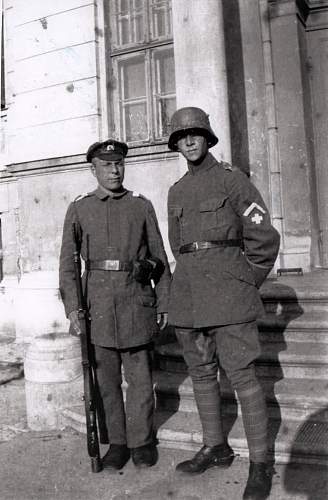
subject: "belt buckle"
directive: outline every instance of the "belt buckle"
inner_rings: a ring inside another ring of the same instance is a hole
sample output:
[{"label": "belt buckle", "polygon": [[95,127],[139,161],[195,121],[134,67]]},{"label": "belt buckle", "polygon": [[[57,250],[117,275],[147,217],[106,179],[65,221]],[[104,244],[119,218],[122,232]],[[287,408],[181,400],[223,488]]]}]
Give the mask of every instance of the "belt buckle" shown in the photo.
[{"label": "belt buckle", "polygon": [[194,249],[195,250],[197,251],[199,248],[199,244],[197,241],[193,243]]},{"label": "belt buckle", "polygon": [[108,270],[113,271],[119,271],[119,260],[111,260],[107,261],[108,263]]}]

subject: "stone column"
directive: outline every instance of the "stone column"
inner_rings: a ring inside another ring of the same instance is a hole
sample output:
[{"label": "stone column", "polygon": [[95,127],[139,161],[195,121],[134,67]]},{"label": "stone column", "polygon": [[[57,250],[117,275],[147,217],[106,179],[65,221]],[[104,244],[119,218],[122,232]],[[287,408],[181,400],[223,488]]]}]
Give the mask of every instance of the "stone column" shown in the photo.
[{"label": "stone column", "polygon": [[80,339],[66,334],[50,334],[35,338],[29,346],[25,354],[24,365],[26,397],[27,423],[30,428],[37,431],[57,429],[62,428],[61,415],[61,410],[65,408],[80,404],[83,386]]},{"label": "stone column", "polygon": [[28,343],[32,342],[34,338],[51,334],[55,335],[64,332],[68,332],[69,327],[69,323],[65,316],[63,305],[60,298],[58,278],[58,273],[51,271],[33,271],[22,275],[15,291],[14,305],[16,334],[16,342],[21,343]]},{"label": "stone column", "polygon": [[213,129],[219,138],[219,143],[212,150],[217,159],[231,160],[230,134],[226,68],[222,5],[221,0],[172,0],[172,7],[174,42],[177,99],[177,107],[192,106],[200,107],[210,115],[210,121]]},{"label": "stone column", "polygon": [[281,252],[281,267],[301,267],[307,272],[310,267],[311,229],[310,158],[307,146],[304,84],[304,50],[302,50],[302,39],[305,35],[304,27],[299,18],[300,13],[295,0],[278,3],[272,3],[269,13],[270,17],[275,94],[278,140],[279,144],[281,200],[282,204],[282,219],[283,234]]}]

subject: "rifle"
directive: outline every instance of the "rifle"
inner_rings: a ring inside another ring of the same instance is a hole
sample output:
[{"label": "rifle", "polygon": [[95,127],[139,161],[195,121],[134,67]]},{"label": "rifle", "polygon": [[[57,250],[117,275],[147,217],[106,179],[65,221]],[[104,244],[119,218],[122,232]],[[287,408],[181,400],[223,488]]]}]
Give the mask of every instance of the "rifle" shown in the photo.
[{"label": "rifle", "polygon": [[81,345],[82,363],[84,383],[84,397],[87,433],[87,445],[88,451],[91,461],[91,466],[92,472],[96,473],[102,471],[102,465],[100,455],[97,422],[97,417],[95,399],[95,379],[93,358],[90,337],[90,326],[87,309],[84,304],[83,292],[81,274],[80,242],[78,236],[77,226],[74,222],[72,226],[74,246],[74,266],[78,306],[78,317],[80,324],[81,333],[80,337]]}]

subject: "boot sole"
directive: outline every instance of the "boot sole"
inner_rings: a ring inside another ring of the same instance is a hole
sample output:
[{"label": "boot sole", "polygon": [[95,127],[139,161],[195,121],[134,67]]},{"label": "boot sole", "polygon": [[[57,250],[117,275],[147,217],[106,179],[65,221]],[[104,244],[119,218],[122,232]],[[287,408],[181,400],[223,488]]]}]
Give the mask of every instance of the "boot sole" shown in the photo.
[{"label": "boot sole", "polygon": [[126,464],[126,463],[121,466],[117,467],[118,466],[109,465],[105,465],[103,466],[103,470],[107,471],[111,472],[110,471],[114,472],[116,471],[120,471]]},{"label": "boot sole", "polygon": [[129,461],[130,457],[128,457],[125,461],[119,464],[109,464],[105,462],[105,464],[103,461],[102,466],[103,470],[110,471],[108,472],[112,471],[112,472],[121,470],[127,463]]},{"label": "boot sole", "polygon": [[150,463],[146,463],[142,462],[144,463],[134,463],[134,466],[138,469],[145,469],[153,466],[157,463],[156,462]]},{"label": "boot sole", "polygon": [[223,459],[219,460],[216,462],[211,463],[206,467],[203,468],[195,471],[185,471],[180,469],[176,469],[176,472],[183,474],[191,475],[195,475],[200,474],[213,467],[219,467],[223,469],[225,469],[229,468],[232,464],[235,457],[236,456],[232,456],[227,459]]}]

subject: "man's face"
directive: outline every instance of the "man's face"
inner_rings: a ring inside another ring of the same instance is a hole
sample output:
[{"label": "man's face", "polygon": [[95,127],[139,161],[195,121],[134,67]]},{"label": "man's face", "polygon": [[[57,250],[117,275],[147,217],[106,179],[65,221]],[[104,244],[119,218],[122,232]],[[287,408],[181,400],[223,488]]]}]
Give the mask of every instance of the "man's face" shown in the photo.
[{"label": "man's face", "polygon": [[125,169],[124,164],[124,159],[113,161],[109,160],[105,160],[95,157],[92,161],[92,165],[91,169],[93,174],[97,179],[99,185],[107,190],[115,192],[121,188],[123,182]]},{"label": "man's face", "polygon": [[195,164],[199,164],[206,155],[208,151],[208,146],[207,139],[201,135],[197,135],[190,130],[177,141],[178,150],[188,161]]}]

